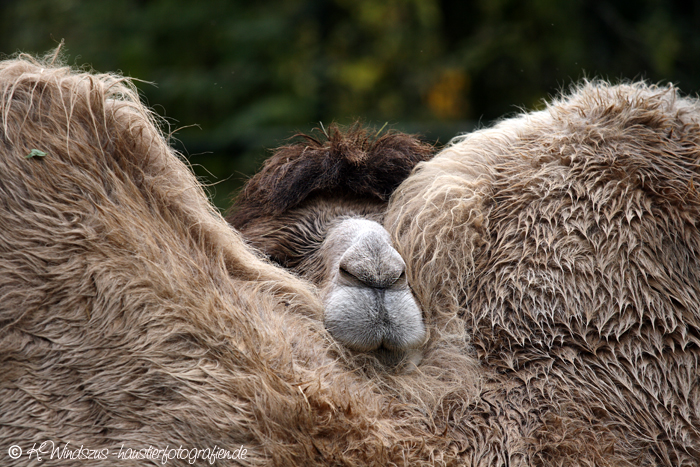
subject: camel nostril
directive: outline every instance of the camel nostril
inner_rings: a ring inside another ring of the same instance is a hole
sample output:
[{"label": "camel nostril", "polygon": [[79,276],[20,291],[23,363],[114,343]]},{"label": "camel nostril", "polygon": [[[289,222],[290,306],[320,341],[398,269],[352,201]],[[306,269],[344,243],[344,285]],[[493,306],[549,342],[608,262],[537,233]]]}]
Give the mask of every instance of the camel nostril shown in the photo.
[{"label": "camel nostril", "polygon": [[395,271],[383,269],[350,267],[342,264],[338,268],[341,276],[365,286],[377,289],[385,289],[391,287],[405,277],[405,272],[403,271],[399,274]]},{"label": "camel nostril", "polygon": [[403,265],[400,271],[400,273],[398,277],[396,278],[395,282],[404,279],[406,276],[406,272],[405,265]]},{"label": "camel nostril", "polygon": [[350,272],[350,270],[346,267],[340,264],[339,269],[339,270],[341,274],[347,276],[345,277],[350,277],[359,280],[361,279],[354,273]]},{"label": "camel nostril", "polygon": [[403,272],[393,281],[392,285],[393,285],[404,280],[405,280],[405,272]]},{"label": "camel nostril", "polygon": [[378,278],[374,277],[375,275],[370,273],[363,268],[354,267],[342,263],[339,267],[340,274],[351,280],[356,281],[364,285],[371,287],[377,288],[381,288],[381,286],[378,282]]}]

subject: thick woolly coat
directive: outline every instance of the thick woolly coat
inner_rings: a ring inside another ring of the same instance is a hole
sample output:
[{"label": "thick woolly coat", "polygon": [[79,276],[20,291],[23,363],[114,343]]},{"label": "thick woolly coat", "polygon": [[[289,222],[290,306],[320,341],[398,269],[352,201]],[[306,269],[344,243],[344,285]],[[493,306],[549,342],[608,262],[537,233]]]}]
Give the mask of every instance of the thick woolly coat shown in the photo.
[{"label": "thick woolly coat", "polygon": [[[0,388],[0,464],[27,465],[29,448],[47,441],[73,449],[110,450],[107,460],[61,460],[44,450],[42,466],[86,462],[92,465],[162,465],[163,459],[126,461],[115,457],[119,450],[166,449],[246,449],[245,457],[225,462],[244,465],[431,465],[445,453],[448,442],[419,405],[405,405],[363,375],[351,371],[320,322],[321,306],[311,285],[262,260],[250,250],[211,205],[187,166],[174,154],[128,80],[116,76],[91,74],[23,56],[0,63]],[[12,444],[25,451],[17,461],[8,456]],[[168,460],[167,465],[190,465],[189,458]]]},{"label": "thick woolly coat", "polygon": [[638,465],[697,466],[700,459],[700,196],[700,102],[680,96],[675,88],[635,84],[612,86],[603,82],[590,82],[548,105],[545,110],[516,117],[457,139],[432,160],[422,164],[394,193],[385,222],[409,268],[409,280],[435,327],[458,318],[496,400],[491,414],[513,430],[507,437],[516,443],[519,462],[540,465]]},{"label": "thick woolly coat", "polygon": [[[694,190],[700,152],[697,102],[679,98],[674,89],[592,83],[538,113],[525,115],[465,137],[422,166],[397,191],[389,206],[386,223],[409,267],[409,276],[432,331],[423,364],[409,376],[358,370],[320,325],[321,308],[310,285],[259,259],[213,209],[188,169],[174,154],[128,82],[114,76],[88,74],[25,57],[0,63],[0,398],[0,445],[3,465],[25,465],[26,457],[11,461],[7,449],[15,443],[25,450],[44,441],[118,451],[119,447],[247,448],[246,465],[695,465],[700,456],[698,367],[699,345],[698,193]],[[66,465],[66,461],[44,458],[44,465]],[[102,465],[130,464],[110,457]],[[184,458],[169,465],[190,465]]]},{"label": "thick woolly coat", "polygon": [[[409,281],[424,311],[430,335],[421,367],[423,382],[434,387],[434,401],[418,390],[418,400],[445,426],[458,432],[452,439],[464,465],[696,465],[700,455],[700,277],[698,213],[700,198],[695,186],[700,170],[700,106],[695,99],[682,98],[674,88],[637,84],[615,86],[602,82],[585,83],[538,112],[524,114],[456,139],[434,159],[423,163],[396,189],[388,206],[367,200],[358,189],[349,210],[347,185],[338,181],[358,177],[346,169],[344,177],[326,177],[322,197],[283,206],[272,214],[261,213],[238,225],[246,239],[284,265],[305,275],[320,261],[311,254],[324,239],[317,219],[347,213],[382,217],[408,267]],[[281,148],[239,197],[241,212],[251,212],[250,201],[266,197],[274,207],[274,197],[301,199],[314,191],[316,175],[329,165],[344,167],[362,145],[334,143],[342,138],[334,134],[327,143]],[[405,145],[408,166],[421,160],[410,156],[412,145]],[[458,356],[470,359],[478,366],[474,373]],[[448,387],[447,380],[466,389],[461,393]],[[380,164],[365,163],[365,171],[379,170]],[[405,384],[399,391],[412,395],[415,388]],[[285,196],[292,184],[303,192]],[[307,232],[317,232],[311,242]]]}]

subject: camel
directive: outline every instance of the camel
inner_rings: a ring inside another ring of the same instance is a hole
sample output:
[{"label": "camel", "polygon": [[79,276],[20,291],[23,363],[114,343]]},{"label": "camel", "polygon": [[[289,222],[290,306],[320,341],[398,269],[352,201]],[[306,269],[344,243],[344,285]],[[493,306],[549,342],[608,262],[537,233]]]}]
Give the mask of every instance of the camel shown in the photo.
[{"label": "camel", "polygon": [[0,63],[0,363],[0,453],[3,465],[24,465],[41,455],[43,465],[65,465],[90,456],[90,465],[192,464],[381,466],[696,465],[699,454],[698,418],[697,207],[698,104],[669,88],[591,83],[551,104],[546,110],[513,118],[460,139],[429,161],[419,162],[392,194],[381,220],[405,266],[405,277],[420,311],[426,335],[421,345],[422,358],[412,372],[393,372],[371,364],[371,352],[351,350],[325,329],[323,294],[314,284],[264,259],[213,208],[190,170],[172,149],[129,81],[116,75],[88,73],[57,64],[56,57],[37,59],[23,55]]},{"label": "camel", "polygon": [[[641,83],[614,85],[602,81],[585,83],[541,110],[503,120],[494,126],[457,138],[433,159],[419,162],[378,215],[373,203],[326,185],[324,195],[297,209],[290,217],[284,207],[257,220],[252,213],[240,231],[250,243],[299,275],[318,279],[324,261],[336,266],[331,258],[342,255],[346,244],[320,248],[334,233],[316,235],[311,243],[294,225],[308,225],[321,216],[335,217],[336,204],[357,203],[352,215],[359,217],[372,205],[368,218],[381,222],[391,236],[391,245],[404,261],[407,280],[423,313],[428,338],[422,343],[425,366],[441,365],[432,351],[451,338],[451,352],[457,353],[457,341],[478,364],[479,388],[474,405],[458,402],[452,407],[467,416],[457,423],[473,444],[466,465],[696,465],[700,455],[700,245],[700,196],[694,187],[700,172],[700,104],[694,99],[681,97],[675,88],[651,86]],[[349,299],[347,319],[331,326],[331,334],[347,346],[343,325],[355,336],[374,331],[362,305],[354,309]],[[307,156],[302,142],[296,159],[284,161],[298,186],[310,185],[324,165]],[[270,199],[286,182],[286,171],[279,171],[265,183]],[[306,263],[285,264],[287,257],[303,258],[308,251],[315,252]],[[490,446],[480,437],[495,430]],[[275,252],[283,248],[282,260]]]},{"label": "camel", "polygon": [[308,135],[297,135],[298,142],[281,147],[268,159],[262,169],[246,183],[230,209],[227,219],[252,245],[274,262],[311,281],[320,288],[324,306],[324,323],[329,332],[340,342],[352,350],[371,354],[388,367],[415,366],[421,359],[420,348],[427,339],[422,314],[405,279],[405,262],[393,247],[388,233],[381,225],[390,195],[416,164],[432,156],[432,147],[413,136],[391,131],[379,136],[355,123],[346,133],[335,124],[324,130],[321,140]]},{"label": "camel", "polygon": [[313,285],[258,257],[209,202],[192,172],[168,144],[153,113],[144,107],[132,82],[118,75],[89,73],[61,65],[57,55],[41,58],[24,55],[0,62],[0,368],[0,446],[3,465],[87,463],[91,465],[199,465],[203,463],[288,466],[457,465],[461,456],[450,447],[452,430],[415,397],[403,396],[399,388],[410,380],[384,381],[351,368],[352,361],[322,326],[322,304]]},{"label": "camel", "polygon": [[[700,172],[700,104],[696,98],[682,97],[676,88],[635,83],[615,85],[592,80],[551,102],[543,111],[527,113],[457,139],[432,160],[423,164],[395,191],[384,220],[398,252],[407,260],[407,276],[423,309],[458,315],[464,322],[468,340],[481,364],[515,386],[504,391],[522,394],[520,410],[527,406],[543,423],[529,435],[538,440],[539,456],[548,465],[697,465],[700,454],[700,196],[694,187]],[[591,454],[598,445],[599,459]]]}]

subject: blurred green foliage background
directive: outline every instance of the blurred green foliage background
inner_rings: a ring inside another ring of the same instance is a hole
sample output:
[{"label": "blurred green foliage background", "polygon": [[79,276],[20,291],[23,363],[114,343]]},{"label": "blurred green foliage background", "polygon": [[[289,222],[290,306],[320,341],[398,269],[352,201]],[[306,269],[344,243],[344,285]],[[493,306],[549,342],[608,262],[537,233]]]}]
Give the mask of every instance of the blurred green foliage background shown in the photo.
[{"label": "blurred green foliage background", "polygon": [[255,1],[117,0],[0,0],[0,53],[8,56],[16,52],[46,53],[64,39],[69,65],[87,65],[98,71],[116,71],[151,83],[137,83],[145,101],[177,129],[178,148],[187,156],[221,208],[225,208],[234,189],[260,165],[271,149],[295,133],[333,122],[349,123],[358,118],[374,125],[421,133],[429,140],[444,143],[452,137],[520,109],[541,107],[543,100],[582,78],[633,79],[675,83],[687,94],[700,90],[700,75],[695,71],[700,53],[700,2],[652,0],[619,1],[497,0],[259,0]]}]

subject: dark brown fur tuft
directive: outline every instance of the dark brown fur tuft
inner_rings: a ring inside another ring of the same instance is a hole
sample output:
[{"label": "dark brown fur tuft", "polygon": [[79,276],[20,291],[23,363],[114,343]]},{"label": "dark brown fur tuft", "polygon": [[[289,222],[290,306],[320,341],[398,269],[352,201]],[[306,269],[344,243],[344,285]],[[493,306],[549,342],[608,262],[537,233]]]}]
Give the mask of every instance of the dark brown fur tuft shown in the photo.
[{"label": "dark brown fur tuft", "polygon": [[278,215],[297,206],[314,195],[349,196],[387,202],[393,191],[411,172],[417,163],[428,159],[433,153],[433,147],[422,142],[414,136],[394,131],[390,131],[380,136],[372,135],[369,130],[356,123],[344,132],[335,123],[318,139],[308,135],[297,135],[299,142],[278,148],[254,177],[250,179],[237,198],[233,209],[227,219],[235,228],[242,229],[252,220],[264,215]]}]

